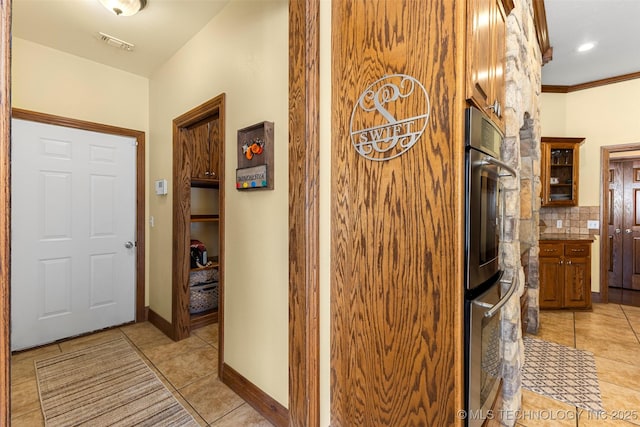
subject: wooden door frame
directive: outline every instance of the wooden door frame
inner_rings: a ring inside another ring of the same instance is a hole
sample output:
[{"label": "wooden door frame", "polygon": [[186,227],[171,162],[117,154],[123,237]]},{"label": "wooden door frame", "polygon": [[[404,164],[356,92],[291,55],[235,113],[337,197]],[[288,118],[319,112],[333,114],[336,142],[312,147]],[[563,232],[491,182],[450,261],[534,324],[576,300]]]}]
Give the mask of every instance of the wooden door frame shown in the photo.
[{"label": "wooden door frame", "polygon": [[299,427],[318,427],[320,422],[319,359],[320,340],[319,335],[319,176],[320,168],[319,117],[320,73],[319,69],[320,19],[320,0],[290,0],[289,5],[289,315],[289,425]]},{"label": "wooden door frame", "polygon": [[608,303],[608,283],[607,268],[609,256],[609,250],[607,234],[607,226],[609,219],[609,201],[607,195],[610,154],[614,153],[640,150],[640,143],[632,143],[630,144],[610,145],[601,147],[601,163],[600,204],[600,266],[599,270],[600,274],[600,297],[599,301],[603,303]]},{"label": "wooden door frame", "polygon": [[0,426],[10,426],[10,283],[10,158],[11,78],[11,0],[0,0],[0,121],[0,180],[3,184],[0,188]]},{"label": "wooden door frame", "polygon": [[[218,175],[224,178],[225,146],[225,94],[223,93],[181,115],[173,120],[173,245],[174,256],[172,258],[172,338],[177,341],[189,337],[191,329],[191,323],[189,309],[190,293],[188,281],[190,267],[189,254],[189,247],[191,199],[190,192],[192,179],[189,147],[182,143],[180,136],[181,130],[206,118],[218,114],[220,122],[220,139],[219,166]],[[224,250],[224,220],[225,204],[224,181],[218,185],[219,193],[219,209],[220,213],[219,232],[219,265],[218,306],[219,342],[218,373],[222,372],[224,350],[224,267],[225,263]]]}]

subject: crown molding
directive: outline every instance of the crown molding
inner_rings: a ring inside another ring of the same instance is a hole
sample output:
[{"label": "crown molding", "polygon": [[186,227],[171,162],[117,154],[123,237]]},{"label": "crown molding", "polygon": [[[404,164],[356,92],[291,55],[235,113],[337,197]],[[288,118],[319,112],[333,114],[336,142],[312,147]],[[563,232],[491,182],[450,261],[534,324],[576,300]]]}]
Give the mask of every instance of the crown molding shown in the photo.
[{"label": "crown molding", "polygon": [[550,45],[546,15],[546,11],[544,3],[544,0],[533,0],[534,22],[538,43],[542,54],[542,66],[552,60],[553,54],[553,49]]},{"label": "crown molding", "polygon": [[541,91],[544,93],[567,93],[603,86],[640,78],[640,72],[631,73],[612,77],[569,86],[555,85],[542,85]]}]

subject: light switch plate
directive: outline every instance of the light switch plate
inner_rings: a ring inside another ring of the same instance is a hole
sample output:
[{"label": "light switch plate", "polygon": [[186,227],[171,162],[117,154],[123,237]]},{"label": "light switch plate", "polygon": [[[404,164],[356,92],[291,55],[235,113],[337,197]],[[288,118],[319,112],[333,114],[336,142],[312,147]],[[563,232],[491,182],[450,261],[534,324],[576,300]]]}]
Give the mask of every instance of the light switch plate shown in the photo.
[{"label": "light switch plate", "polygon": [[590,229],[599,229],[599,221],[595,220],[588,220],[587,223],[587,228]]},{"label": "light switch plate", "polygon": [[556,228],[562,228],[563,222],[562,220],[557,220],[556,224]]}]

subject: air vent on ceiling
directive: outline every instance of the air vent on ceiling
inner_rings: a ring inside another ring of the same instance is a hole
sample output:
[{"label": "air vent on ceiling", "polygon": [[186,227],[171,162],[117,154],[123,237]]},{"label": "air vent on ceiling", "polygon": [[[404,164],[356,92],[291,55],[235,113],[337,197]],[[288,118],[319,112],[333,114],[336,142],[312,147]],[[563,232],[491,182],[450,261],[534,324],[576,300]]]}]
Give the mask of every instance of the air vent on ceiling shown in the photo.
[{"label": "air vent on ceiling", "polygon": [[131,52],[134,48],[134,44],[127,42],[102,32],[98,32],[96,35],[97,38],[105,43],[110,46]]}]

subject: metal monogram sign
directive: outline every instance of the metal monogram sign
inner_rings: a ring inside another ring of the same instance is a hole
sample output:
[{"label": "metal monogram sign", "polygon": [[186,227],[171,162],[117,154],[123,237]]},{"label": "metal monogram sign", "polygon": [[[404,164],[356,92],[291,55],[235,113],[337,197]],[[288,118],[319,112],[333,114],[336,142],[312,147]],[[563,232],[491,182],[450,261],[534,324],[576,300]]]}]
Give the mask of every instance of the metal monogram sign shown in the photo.
[{"label": "metal monogram sign", "polygon": [[429,116],[430,108],[429,97],[423,85],[413,77],[402,74],[394,74],[382,78],[370,85],[360,96],[353,110],[350,125],[351,140],[358,154],[373,161],[383,161],[392,159],[405,153],[417,142],[426,128]]}]

